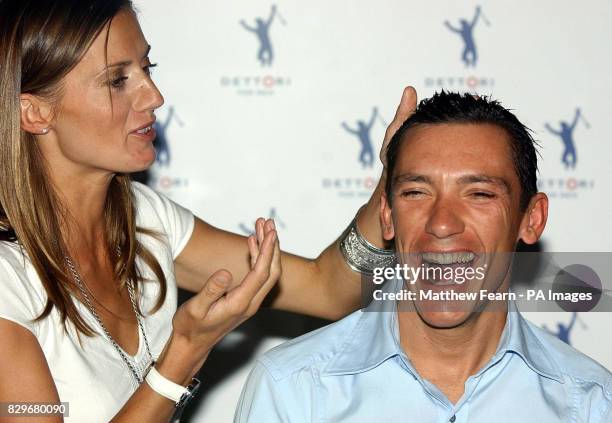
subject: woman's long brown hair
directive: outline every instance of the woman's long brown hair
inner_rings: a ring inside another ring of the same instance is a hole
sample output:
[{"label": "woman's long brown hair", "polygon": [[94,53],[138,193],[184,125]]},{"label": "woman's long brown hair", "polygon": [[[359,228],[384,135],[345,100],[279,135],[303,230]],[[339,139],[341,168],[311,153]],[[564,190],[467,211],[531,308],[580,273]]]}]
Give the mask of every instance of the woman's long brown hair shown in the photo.
[{"label": "woman's long brown hair", "polygon": [[[67,212],[50,180],[48,166],[33,135],[21,129],[20,118],[20,94],[31,94],[55,104],[61,96],[61,84],[64,77],[81,59],[96,37],[106,29],[106,43],[112,18],[121,10],[134,11],[130,0],[0,0],[0,240],[16,243],[30,260],[40,279],[47,294],[45,309],[33,321],[42,321],[57,307],[66,333],[66,319],[73,323],[79,335],[93,336],[94,332],[79,313],[71,295],[76,293],[78,288],[66,268],[65,257],[70,255],[62,235],[69,219]],[[129,174],[116,174],[110,183],[104,210],[104,221],[108,255],[112,263],[115,277],[122,289],[131,280],[138,296],[139,286],[144,280],[136,264],[137,256],[153,271],[160,284],[160,295],[151,313],[158,311],[165,299],[167,290],[166,279],[158,261],[136,237],[137,233],[158,237],[156,232],[136,226],[136,212]],[[117,245],[122,250],[121,256],[116,254]]]}]

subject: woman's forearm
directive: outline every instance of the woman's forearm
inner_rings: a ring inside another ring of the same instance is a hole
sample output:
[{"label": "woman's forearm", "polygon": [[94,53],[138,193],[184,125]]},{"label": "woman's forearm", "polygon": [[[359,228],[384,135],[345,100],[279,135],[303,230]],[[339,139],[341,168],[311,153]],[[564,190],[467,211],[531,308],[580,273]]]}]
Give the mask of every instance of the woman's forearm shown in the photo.
[{"label": "woman's forearm", "polygon": [[[276,293],[271,302],[273,307],[335,320],[340,318],[364,305],[361,300],[362,284],[361,274],[351,269],[344,259],[339,247],[340,236],[315,259],[311,260],[284,253],[282,259],[284,273],[279,285],[279,292]],[[383,238],[380,222],[380,213],[381,197],[384,191],[386,180],[386,148],[395,132],[413,112],[416,108],[417,96],[413,87],[406,87],[393,120],[386,131],[380,155],[383,166],[381,177],[369,201],[358,213],[356,222],[359,232],[369,243],[379,248],[388,248]]]},{"label": "woman's forearm", "polygon": [[[270,305],[273,307],[333,320],[339,319],[361,307],[361,289],[362,275],[349,267],[341,251],[340,246],[344,230],[338,238],[321,253],[316,259],[312,260],[286,253],[282,255],[284,273],[279,284],[279,290]],[[367,204],[357,212],[357,225],[360,232],[370,243],[380,248],[384,248],[379,216],[380,208],[380,200],[384,187],[384,181],[382,178]]]},{"label": "woman's forearm", "polygon": [[[312,266],[313,271],[311,275],[311,288],[316,287],[313,292],[316,297],[317,310],[320,310],[319,316],[334,320],[338,319],[363,306],[361,297],[362,289],[362,274],[349,267],[341,251],[340,244],[344,235],[341,235],[315,259]],[[384,175],[379,182],[369,201],[357,212],[356,219],[358,230],[368,242],[383,249],[385,245],[380,225],[380,200],[384,187]]]}]

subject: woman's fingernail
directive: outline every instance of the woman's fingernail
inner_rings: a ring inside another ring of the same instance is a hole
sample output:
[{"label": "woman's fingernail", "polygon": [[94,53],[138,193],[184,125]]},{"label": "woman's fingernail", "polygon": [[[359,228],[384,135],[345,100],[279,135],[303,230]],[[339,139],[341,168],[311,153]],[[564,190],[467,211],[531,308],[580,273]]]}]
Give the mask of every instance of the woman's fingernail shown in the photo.
[{"label": "woman's fingernail", "polygon": [[229,282],[229,278],[227,274],[223,273],[221,273],[216,275],[215,276],[215,280],[221,283],[225,283]]}]

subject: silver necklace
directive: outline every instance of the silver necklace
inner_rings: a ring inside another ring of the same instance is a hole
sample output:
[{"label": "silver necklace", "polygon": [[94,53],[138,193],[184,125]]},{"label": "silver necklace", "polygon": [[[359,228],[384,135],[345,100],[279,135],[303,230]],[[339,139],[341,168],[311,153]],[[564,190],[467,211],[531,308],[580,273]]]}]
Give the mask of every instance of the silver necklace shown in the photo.
[{"label": "silver necklace", "polygon": [[[111,343],[119,354],[130,371],[139,386],[144,380],[144,376],[138,373],[135,367],[128,358],[122,349],[110,334],[102,322],[91,302],[90,298],[84,288],[84,284],[75,266],[69,257],[66,256],[65,259],[69,269],[74,279],[77,283],[81,292],[90,311],[103,330],[107,338]],[[135,313],[137,318],[139,328],[142,333],[147,352],[149,359],[149,363],[144,370],[143,374],[145,374],[148,369],[153,363],[153,359],[141,317],[136,306],[135,297],[133,289],[132,282],[128,281],[127,283],[128,293]],[[121,250],[118,247],[117,251],[119,255]]]}]

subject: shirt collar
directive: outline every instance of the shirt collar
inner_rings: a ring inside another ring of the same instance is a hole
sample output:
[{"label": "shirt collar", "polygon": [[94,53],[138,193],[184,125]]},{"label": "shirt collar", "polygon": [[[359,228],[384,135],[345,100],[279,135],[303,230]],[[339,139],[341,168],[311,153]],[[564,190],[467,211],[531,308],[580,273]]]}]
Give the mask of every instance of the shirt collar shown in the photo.
[{"label": "shirt collar", "polygon": [[[397,318],[397,310],[395,301],[389,301],[379,302],[373,301],[367,307],[359,311],[361,315],[355,327],[347,337],[339,351],[326,367],[324,371],[325,375],[336,375],[360,373],[367,371],[379,365],[391,357],[405,355],[399,341],[399,332]],[[538,338],[518,310],[514,301],[509,301],[506,323],[496,352],[490,362],[479,373],[483,372],[501,359],[505,354],[509,352],[518,354],[528,367],[533,371],[543,376],[564,383],[559,368],[551,358]],[[382,288],[383,292],[398,292],[399,281],[395,280],[386,283]]]},{"label": "shirt collar", "polygon": [[509,301],[508,306],[508,314],[503,335],[495,355],[502,354],[506,352],[513,352],[519,355],[528,367],[535,372],[545,377],[564,383],[561,372],[559,368],[530,326],[529,322],[523,318],[514,301]]},{"label": "shirt collar", "polygon": [[[367,307],[357,312],[361,315],[355,327],[348,336],[338,353],[325,368],[324,373],[328,375],[338,375],[364,372],[373,368],[389,358],[404,353],[399,343],[399,336],[396,305],[395,301],[372,301]],[[393,280],[386,283],[382,287],[382,292],[397,292],[397,282]]]}]

